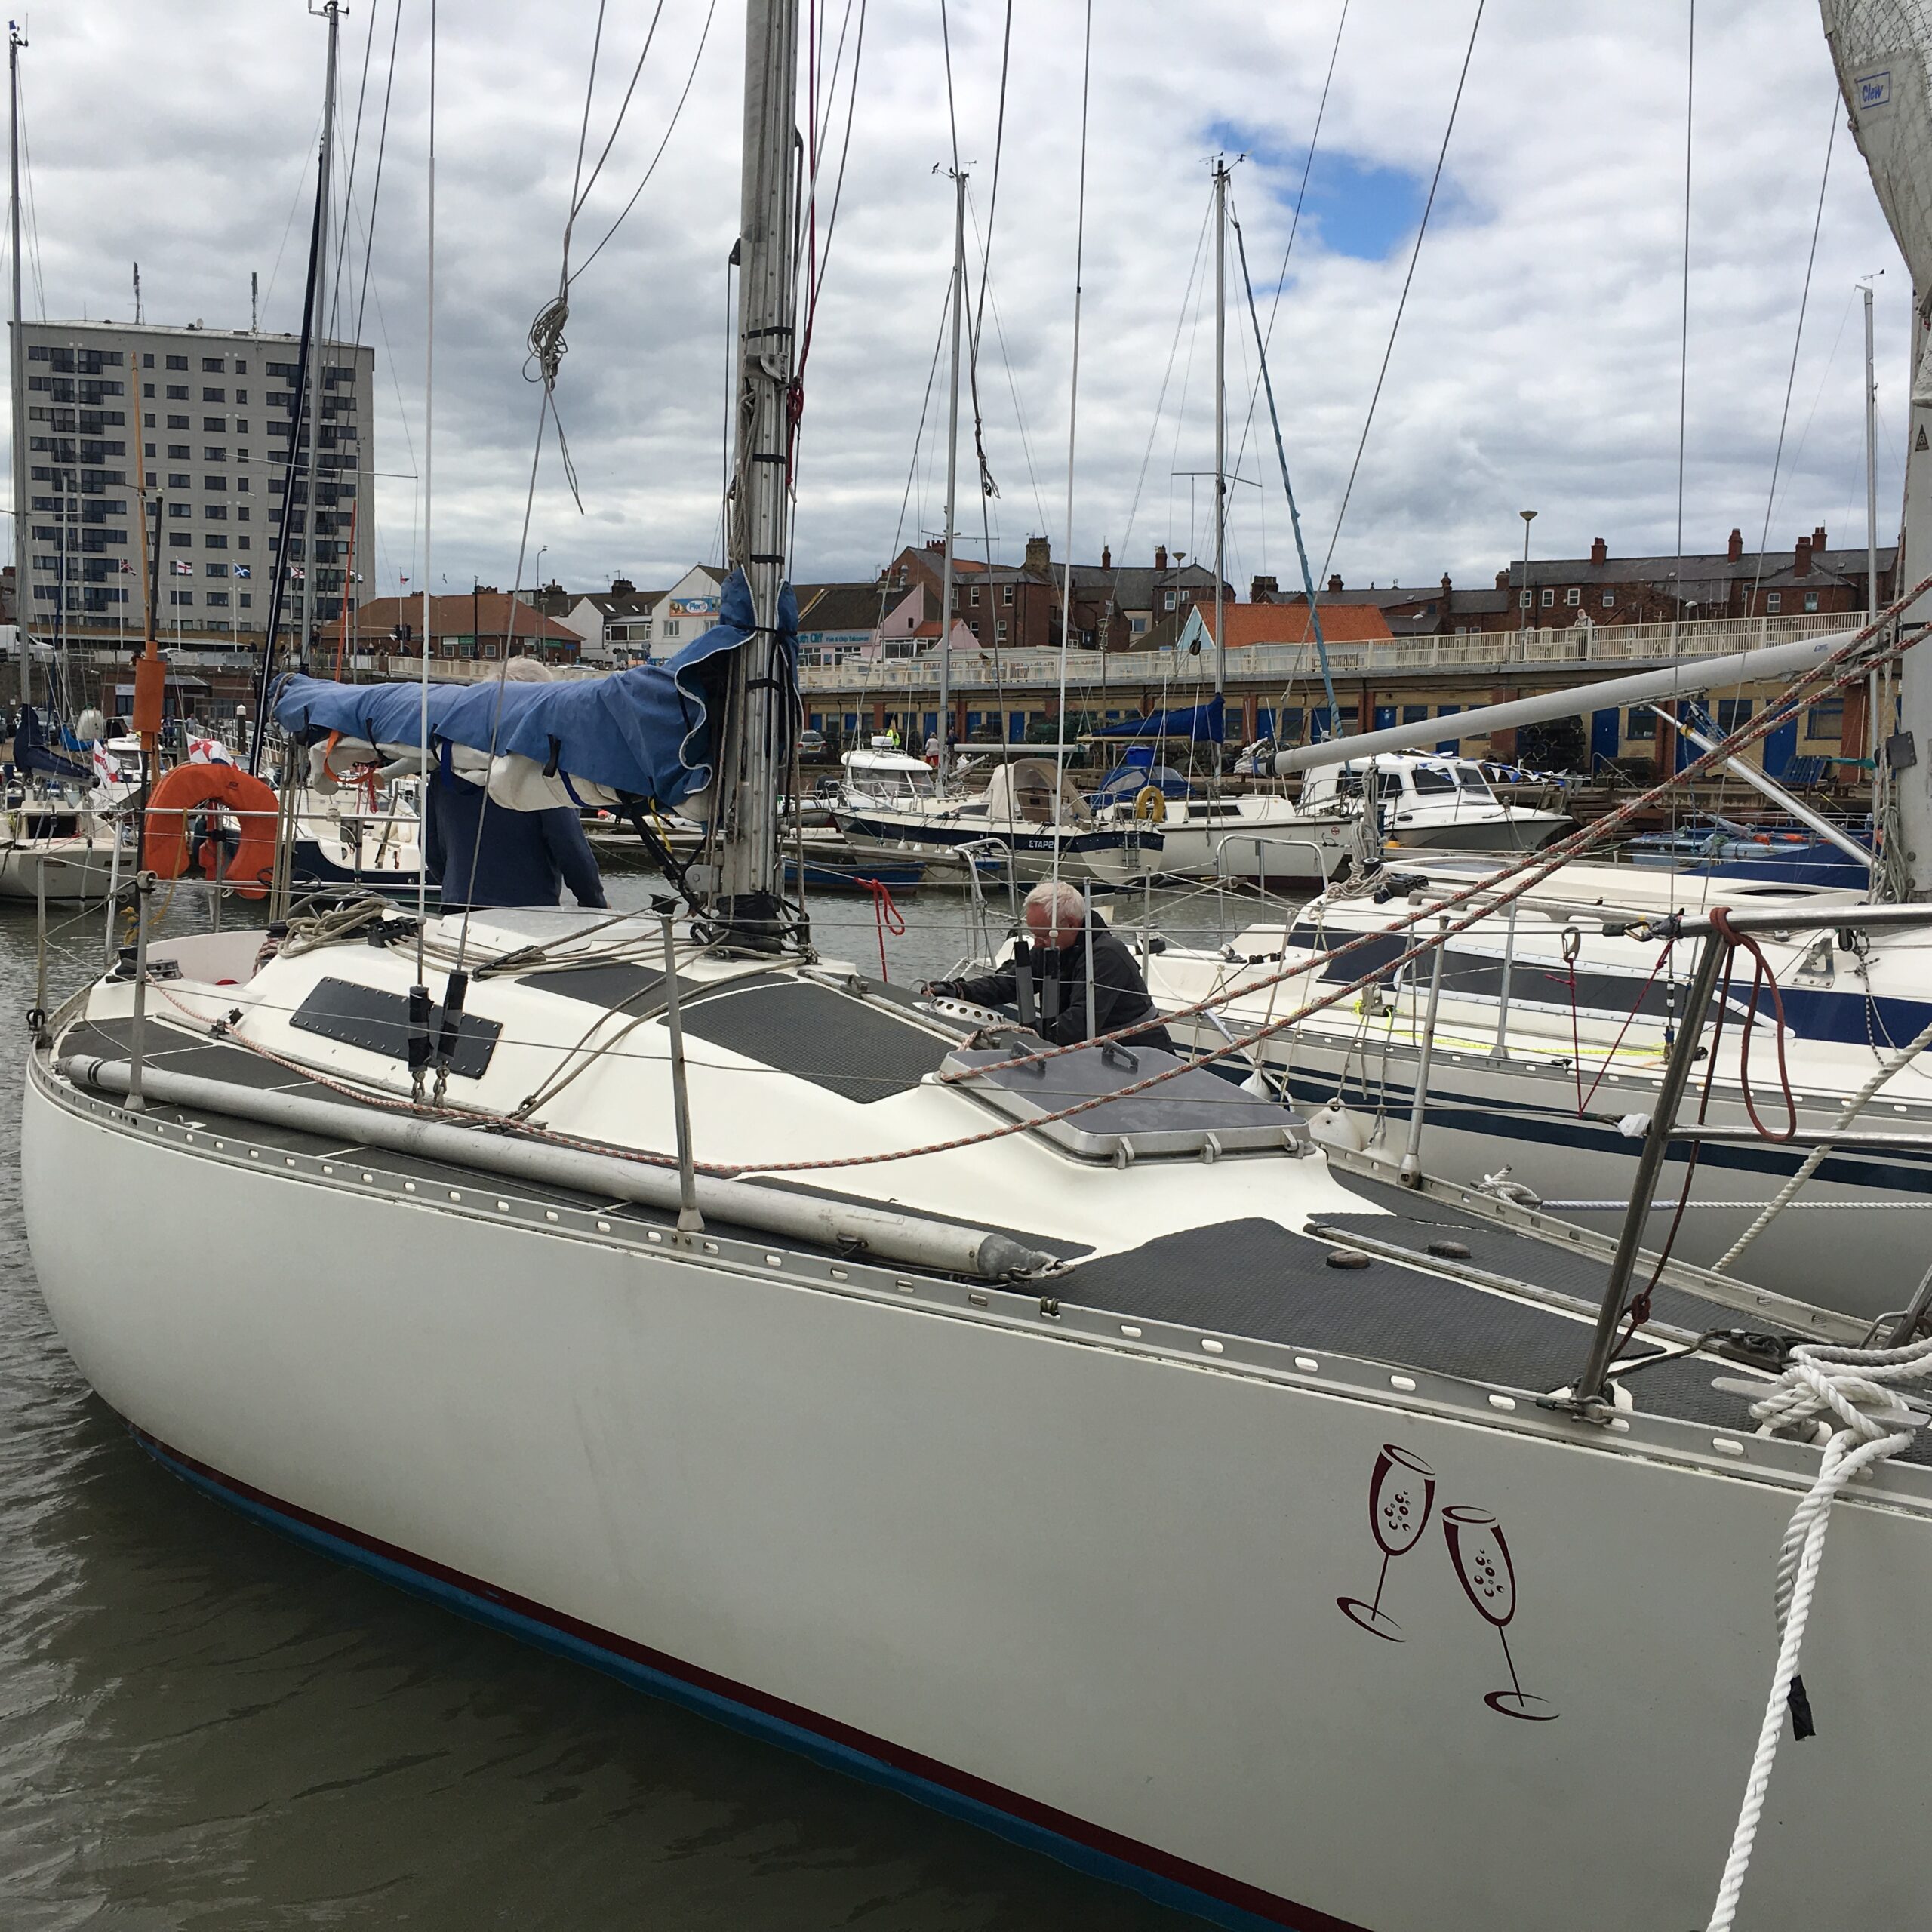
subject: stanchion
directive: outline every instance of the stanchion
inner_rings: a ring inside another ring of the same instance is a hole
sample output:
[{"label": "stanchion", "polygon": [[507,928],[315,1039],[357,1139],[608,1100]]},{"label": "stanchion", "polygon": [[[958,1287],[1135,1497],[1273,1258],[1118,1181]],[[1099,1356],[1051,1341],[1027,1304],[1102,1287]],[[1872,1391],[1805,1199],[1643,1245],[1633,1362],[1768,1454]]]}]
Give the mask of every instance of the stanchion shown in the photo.
[{"label": "stanchion", "polygon": [[681,1202],[676,1227],[680,1235],[687,1237],[703,1232],[704,1224],[697,1203],[688,1092],[680,995],[672,909],[660,910],[663,944],[666,1023],[670,1038],[671,1069]]}]

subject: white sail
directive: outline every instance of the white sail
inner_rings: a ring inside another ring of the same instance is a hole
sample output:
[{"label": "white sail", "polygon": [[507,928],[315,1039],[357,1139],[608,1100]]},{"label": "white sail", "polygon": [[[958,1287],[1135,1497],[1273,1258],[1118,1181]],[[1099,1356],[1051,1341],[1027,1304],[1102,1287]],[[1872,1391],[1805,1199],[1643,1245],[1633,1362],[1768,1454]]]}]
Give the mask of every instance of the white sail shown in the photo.
[{"label": "white sail", "polygon": [[[1921,303],[1932,289],[1932,8],[1922,0],[1820,0],[1823,23],[1855,137]],[[1912,384],[1914,404],[1932,405],[1932,357],[1922,337]]]}]

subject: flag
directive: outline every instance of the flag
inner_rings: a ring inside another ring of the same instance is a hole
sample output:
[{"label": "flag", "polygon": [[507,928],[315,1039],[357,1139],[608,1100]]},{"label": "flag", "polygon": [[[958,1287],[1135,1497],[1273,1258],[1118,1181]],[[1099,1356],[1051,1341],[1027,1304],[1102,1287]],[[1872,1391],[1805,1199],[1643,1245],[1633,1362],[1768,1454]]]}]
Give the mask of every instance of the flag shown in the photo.
[{"label": "flag", "polygon": [[121,774],[118,761],[106,749],[104,745],[97,741],[91,746],[91,764],[97,780],[103,784],[117,781]]},{"label": "flag", "polygon": [[289,569],[289,575],[291,580],[297,582],[305,581],[305,570],[302,565],[290,565]]},{"label": "flag", "polygon": [[233,567],[232,574],[235,578],[247,579],[251,577],[251,566],[238,564]]},{"label": "flag", "polygon": [[174,575],[192,577],[193,574],[193,565],[191,561],[177,560],[172,562],[171,569]]},{"label": "flag", "polygon": [[134,566],[128,560],[122,559],[118,561],[118,569],[120,574],[134,574]]},{"label": "flag", "polygon": [[228,746],[219,739],[190,736],[186,740],[189,764],[233,764],[235,760]]}]

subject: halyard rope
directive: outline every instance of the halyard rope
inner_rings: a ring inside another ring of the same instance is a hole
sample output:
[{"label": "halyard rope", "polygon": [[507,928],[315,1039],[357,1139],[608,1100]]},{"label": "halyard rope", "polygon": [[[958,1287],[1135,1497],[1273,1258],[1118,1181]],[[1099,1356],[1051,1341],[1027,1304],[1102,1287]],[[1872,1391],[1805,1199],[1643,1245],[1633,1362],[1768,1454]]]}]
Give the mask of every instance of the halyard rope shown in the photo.
[{"label": "halyard rope", "polygon": [[[1870,1350],[1822,1346],[1796,1348],[1783,1375],[1749,1411],[1763,1435],[1807,1432],[1824,1438],[1824,1451],[1817,1476],[1790,1518],[1779,1554],[1774,1598],[1780,1641],[1777,1665],[1746,1782],[1745,1793],[1707,1932],[1727,1932],[1734,1924],[1788,1709],[1798,1737],[1810,1735],[1810,1718],[1798,1666],[1833,1504],[1844,1487],[1861,1472],[1909,1447],[1923,1417],[1903,1407],[1894,1392],[1902,1385],[1932,1380],[1932,1339],[1897,1348]],[[1745,1393],[1764,1385],[1724,1380],[1717,1386]]]}]

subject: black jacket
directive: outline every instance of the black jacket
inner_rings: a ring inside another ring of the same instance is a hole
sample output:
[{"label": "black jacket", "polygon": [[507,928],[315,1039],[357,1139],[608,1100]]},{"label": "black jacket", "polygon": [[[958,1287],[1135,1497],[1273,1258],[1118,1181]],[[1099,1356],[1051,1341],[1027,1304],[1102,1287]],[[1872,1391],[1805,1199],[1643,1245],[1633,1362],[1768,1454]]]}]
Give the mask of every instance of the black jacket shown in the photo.
[{"label": "black jacket", "polygon": [[[1145,1020],[1148,1023],[1127,1037],[1126,1043],[1174,1052],[1174,1044],[1159,1019],[1132,952],[1096,912],[1092,917],[1094,1036],[1108,1035]],[[1054,1044],[1075,1044],[1089,1038],[1085,982],[1088,936],[1084,930],[1064,949],[1035,945],[1029,949],[1035,997],[1035,1029]],[[1015,971],[1011,964],[994,973],[968,980],[934,983],[934,989],[980,1005],[1011,1008],[1017,1005]]]},{"label": "black jacket", "polygon": [[574,809],[566,807],[526,813],[489,803],[484,788],[437,772],[427,783],[424,857],[430,876],[443,890],[444,907],[557,906],[567,883],[580,906],[602,909],[607,905],[598,866]]}]

